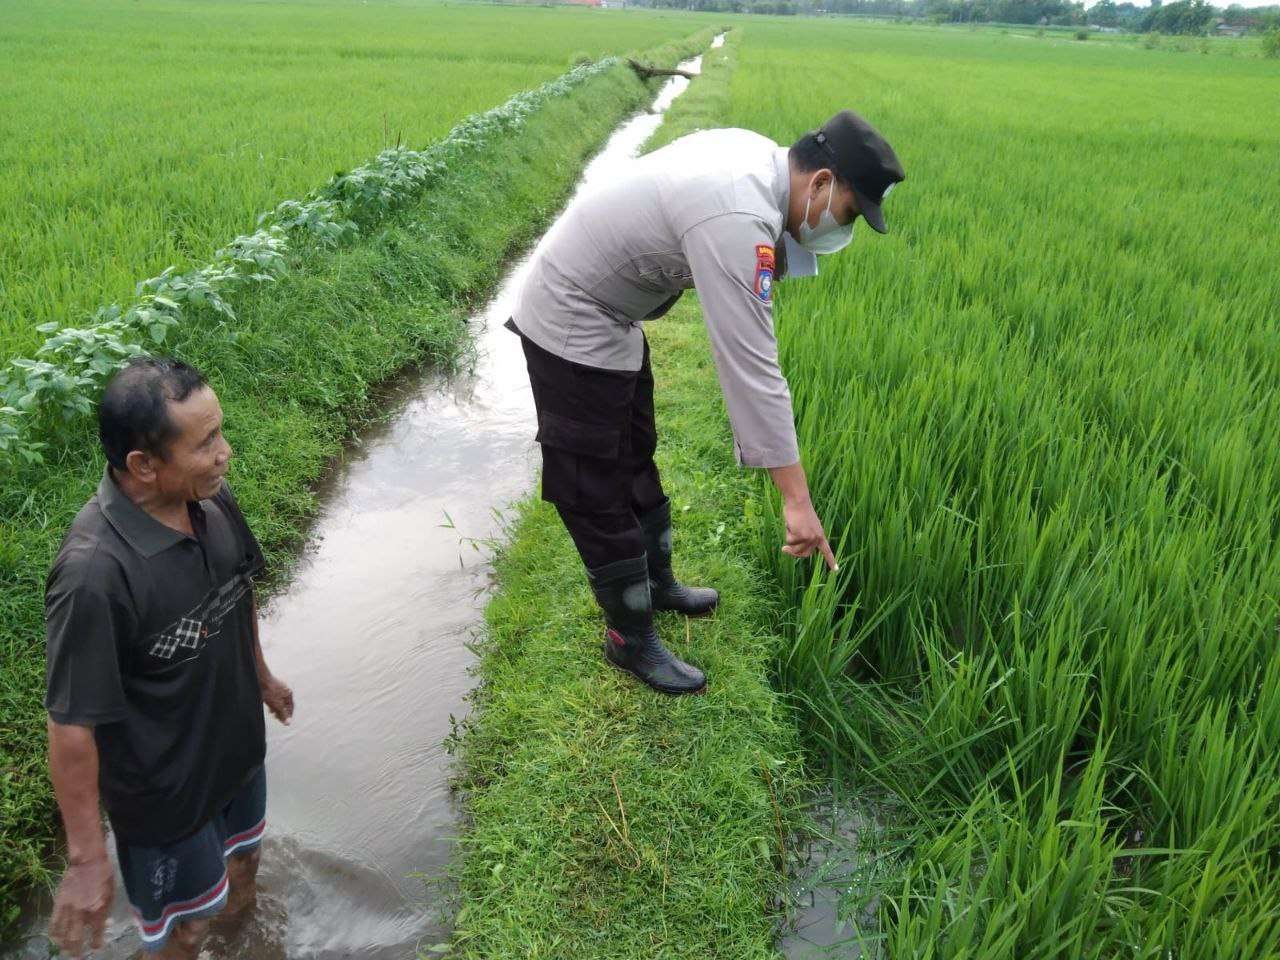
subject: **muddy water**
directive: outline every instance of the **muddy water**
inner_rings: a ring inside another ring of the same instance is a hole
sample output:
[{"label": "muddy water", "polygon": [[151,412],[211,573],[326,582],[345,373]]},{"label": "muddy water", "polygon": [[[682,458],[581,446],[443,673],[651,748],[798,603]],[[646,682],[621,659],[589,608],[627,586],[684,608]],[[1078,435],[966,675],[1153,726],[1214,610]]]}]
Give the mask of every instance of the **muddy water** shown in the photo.
[{"label": "muddy water", "polygon": [[[321,492],[322,505],[308,547],[288,588],[263,610],[262,637],[268,664],[296,691],[296,716],[287,729],[269,720],[267,837],[264,842],[257,912],[239,925],[217,924],[207,953],[221,957],[311,960],[403,958],[445,936],[445,894],[433,880],[443,875],[459,825],[449,788],[450,766],[444,745],[456,719],[465,716],[473,657],[467,645],[478,629],[490,582],[491,539],[502,535],[502,508],[528,492],[535,478],[534,417],[519,339],[502,327],[527,268],[527,258],[512,266],[491,302],[471,318],[478,360],[465,376],[428,376],[403,388],[385,423],[350,448]],[[664,84],[651,109],[622,124],[585,170],[578,189],[619,171],[660,124],[661,114],[691,81],[675,76]],[[101,958],[132,956],[138,942],[120,889]],[[35,921],[26,947],[10,957],[47,957],[44,919]],[[700,70],[700,56],[679,65],[689,72]]]},{"label": "muddy water", "polygon": [[864,832],[872,834],[872,822],[864,811],[835,795],[822,795],[813,801],[810,811],[814,830],[793,853],[792,879],[787,894],[788,920],[778,939],[777,948],[787,960],[852,960],[863,955],[858,940],[857,926],[866,934],[873,918],[868,915],[854,916],[848,895],[859,887],[868,868],[862,841]]}]

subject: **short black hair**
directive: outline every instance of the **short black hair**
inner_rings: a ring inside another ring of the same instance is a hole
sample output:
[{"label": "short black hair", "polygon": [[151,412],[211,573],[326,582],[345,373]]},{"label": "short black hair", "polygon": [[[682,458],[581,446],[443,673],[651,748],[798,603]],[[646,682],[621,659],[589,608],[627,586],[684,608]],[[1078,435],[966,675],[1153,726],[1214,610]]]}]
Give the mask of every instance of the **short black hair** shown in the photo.
[{"label": "short black hair", "polygon": [[176,431],[167,409],[168,402],[181,402],[207,383],[203,374],[189,364],[177,359],[140,356],[129,361],[107,384],[98,409],[99,435],[108,463],[117,470],[125,470],[127,456],[133,449],[163,456],[165,447]]},{"label": "short black hair", "polygon": [[811,173],[824,169],[830,170],[840,184],[848,188],[852,186],[840,173],[836,168],[836,162],[831,153],[818,142],[815,131],[804,134],[789,148],[788,156],[795,168],[802,173]]}]

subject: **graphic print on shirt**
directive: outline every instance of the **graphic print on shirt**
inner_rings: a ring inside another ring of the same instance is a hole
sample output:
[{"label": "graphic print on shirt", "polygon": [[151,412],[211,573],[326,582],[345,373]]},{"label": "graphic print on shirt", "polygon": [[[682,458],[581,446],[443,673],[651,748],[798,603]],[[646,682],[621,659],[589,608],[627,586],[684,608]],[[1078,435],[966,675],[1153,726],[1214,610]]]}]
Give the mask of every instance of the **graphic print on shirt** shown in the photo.
[{"label": "graphic print on shirt", "polygon": [[247,572],[238,572],[222,586],[210,590],[197,605],[150,638],[149,654],[167,662],[179,655],[178,663],[198,657],[207,643],[219,635],[223,620],[252,587],[252,580]]},{"label": "graphic print on shirt", "polygon": [[774,248],[766,244],[759,244],[755,246],[756,262],[754,284],[754,294],[762,303],[770,303],[772,286],[775,270]]}]

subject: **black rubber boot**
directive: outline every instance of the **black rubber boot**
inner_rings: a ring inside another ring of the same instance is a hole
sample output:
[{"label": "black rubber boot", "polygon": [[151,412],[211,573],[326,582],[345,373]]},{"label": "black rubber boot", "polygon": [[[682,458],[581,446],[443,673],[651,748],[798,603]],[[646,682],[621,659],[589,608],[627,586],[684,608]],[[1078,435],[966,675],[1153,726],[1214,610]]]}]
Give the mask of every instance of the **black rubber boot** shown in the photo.
[{"label": "black rubber boot", "polygon": [[714,610],[718,602],[718,593],[715,589],[687,586],[677,581],[672,568],[672,540],[670,516],[670,502],[668,501],[638,518],[645,539],[653,610],[659,611],[670,610],[691,617],[706,616]]},{"label": "black rubber boot", "polygon": [[685,694],[702,692],[706,682],[703,672],[673,656],[661,643],[654,627],[646,558],[640,557],[616,562],[588,571],[588,576],[597,601],[605,614],[607,625],[604,655],[610,663],[632,674],[656,690],[670,694]]}]

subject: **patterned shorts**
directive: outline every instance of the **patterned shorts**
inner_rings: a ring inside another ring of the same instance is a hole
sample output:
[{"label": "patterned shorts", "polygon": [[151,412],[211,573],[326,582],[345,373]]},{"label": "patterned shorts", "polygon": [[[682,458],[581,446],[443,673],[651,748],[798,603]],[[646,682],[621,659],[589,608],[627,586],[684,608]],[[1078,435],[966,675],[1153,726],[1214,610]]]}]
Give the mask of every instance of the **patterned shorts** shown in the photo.
[{"label": "patterned shorts", "polygon": [[261,842],[265,829],[266,779],[261,767],[230,803],[204,827],[184,839],[157,848],[117,842],[117,852],[126,890],[146,951],[157,951],[163,948],[176,924],[217,914],[225,905],[228,892],[227,858],[254,850]]}]

